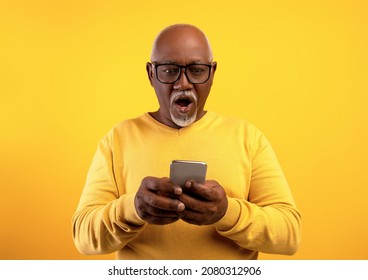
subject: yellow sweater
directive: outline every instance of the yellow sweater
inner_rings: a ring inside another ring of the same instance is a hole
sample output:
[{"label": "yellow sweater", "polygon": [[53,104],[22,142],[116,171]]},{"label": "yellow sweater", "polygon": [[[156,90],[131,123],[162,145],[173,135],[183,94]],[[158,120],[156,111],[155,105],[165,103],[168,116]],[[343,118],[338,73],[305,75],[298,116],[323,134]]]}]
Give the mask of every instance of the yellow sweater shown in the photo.
[{"label": "yellow sweater", "polygon": [[[175,129],[159,123],[147,113],[135,119],[124,121],[114,127],[100,142],[91,164],[84,189],[76,212],[73,217],[73,236],[77,249],[84,254],[103,254],[117,251],[117,259],[256,259],[259,251],[268,253],[285,254],[292,254],[298,249],[301,233],[301,221],[288,185],[271,146],[262,133],[252,125],[242,120],[224,117],[212,112],[207,112],[204,117],[187,128]],[[182,159],[204,161],[208,164],[207,179],[217,180],[225,189],[228,199],[228,210],[222,219],[215,224],[208,226],[197,226],[186,223],[181,220],[168,225],[150,225],[143,222],[136,213],[134,205],[135,194],[143,178],[147,176],[169,177],[169,163],[175,159]]]}]

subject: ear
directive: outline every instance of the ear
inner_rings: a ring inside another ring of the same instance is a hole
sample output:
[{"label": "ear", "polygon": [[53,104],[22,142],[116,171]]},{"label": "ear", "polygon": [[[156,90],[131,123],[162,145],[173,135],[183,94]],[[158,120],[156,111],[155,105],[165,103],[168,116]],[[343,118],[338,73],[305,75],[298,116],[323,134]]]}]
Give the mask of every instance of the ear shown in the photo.
[{"label": "ear", "polygon": [[146,69],[149,81],[150,81],[151,86],[153,86],[153,81],[154,77],[153,74],[154,76],[153,71],[153,67],[152,63],[148,62],[146,64]]},{"label": "ear", "polygon": [[213,76],[217,68],[217,62],[212,62],[212,76]]},{"label": "ear", "polygon": [[211,65],[212,65],[211,70],[211,75],[210,77],[211,81],[211,85],[214,78],[215,73],[217,68],[217,62],[212,62]]}]

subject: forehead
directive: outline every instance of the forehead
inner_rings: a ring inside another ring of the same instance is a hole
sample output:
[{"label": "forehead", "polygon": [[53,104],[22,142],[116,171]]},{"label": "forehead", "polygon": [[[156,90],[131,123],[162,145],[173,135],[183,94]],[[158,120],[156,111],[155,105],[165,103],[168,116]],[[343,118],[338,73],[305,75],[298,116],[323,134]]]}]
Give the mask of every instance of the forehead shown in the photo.
[{"label": "forehead", "polygon": [[212,61],[212,53],[207,39],[203,33],[193,28],[184,27],[180,28],[176,28],[167,30],[160,34],[158,38],[157,38],[153,47],[151,59],[154,61],[165,62],[190,63],[206,62],[207,63]]}]

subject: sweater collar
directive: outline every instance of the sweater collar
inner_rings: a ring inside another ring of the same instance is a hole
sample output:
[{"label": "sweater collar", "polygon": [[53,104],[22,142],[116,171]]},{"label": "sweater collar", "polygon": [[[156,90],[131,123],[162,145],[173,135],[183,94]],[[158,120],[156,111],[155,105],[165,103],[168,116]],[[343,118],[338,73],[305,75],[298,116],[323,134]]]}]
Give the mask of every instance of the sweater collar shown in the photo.
[{"label": "sweater collar", "polygon": [[214,117],[214,113],[210,112],[207,111],[203,117],[192,124],[190,126],[181,128],[179,129],[168,126],[158,121],[154,118],[148,112],[144,114],[144,117],[148,120],[150,124],[170,133],[176,133],[180,134],[193,131],[199,130],[201,129],[208,124],[212,122],[211,121]]}]

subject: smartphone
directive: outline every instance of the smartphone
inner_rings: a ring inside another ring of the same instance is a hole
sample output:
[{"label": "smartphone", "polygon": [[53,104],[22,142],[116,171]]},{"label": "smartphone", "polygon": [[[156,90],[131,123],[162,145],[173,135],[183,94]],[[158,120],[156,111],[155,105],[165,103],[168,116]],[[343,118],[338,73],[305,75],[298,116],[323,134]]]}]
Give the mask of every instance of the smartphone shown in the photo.
[{"label": "smartphone", "polygon": [[170,165],[170,180],[176,185],[183,186],[187,180],[193,180],[199,183],[205,183],[207,168],[207,164],[201,161],[179,160],[173,160]]}]

